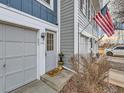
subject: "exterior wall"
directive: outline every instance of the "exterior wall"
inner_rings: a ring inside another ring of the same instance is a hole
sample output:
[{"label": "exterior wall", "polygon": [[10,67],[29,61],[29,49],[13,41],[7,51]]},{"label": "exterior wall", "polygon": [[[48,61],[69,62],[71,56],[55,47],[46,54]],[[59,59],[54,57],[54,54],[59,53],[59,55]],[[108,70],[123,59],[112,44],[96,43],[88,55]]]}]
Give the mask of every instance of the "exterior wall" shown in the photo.
[{"label": "exterior wall", "polygon": [[[83,50],[82,49],[82,47],[84,48],[83,46],[86,46],[85,49],[83,49],[85,51],[81,51],[83,52],[79,51],[82,52],[79,54],[87,54],[91,53],[91,43],[90,38],[92,38],[96,39],[98,34],[97,30],[92,24],[87,17],[87,16],[84,15],[80,7],[81,6],[80,3],[81,5],[80,0],[78,0],[78,18],[79,28],[79,32],[80,32],[84,35],[82,35],[79,37],[84,39],[85,40],[81,40],[80,38],[80,50]],[[96,46],[97,46],[95,43],[95,41],[92,41],[93,45],[93,50],[97,51],[95,50],[97,50]],[[89,36],[87,35],[82,33],[84,33],[87,32],[87,34],[89,34]],[[86,28],[84,31],[85,26]],[[84,43],[81,42],[83,41]],[[84,44],[86,45],[81,45]]]},{"label": "exterior wall", "polygon": [[[83,12],[81,11],[80,7],[81,5],[80,5],[80,0],[78,0],[78,23],[79,23],[79,32],[84,33],[85,32],[89,33],[89,34],[92,34],[92,25],[91,24],[90,25],[88,20],[87,17],[83,14]],[[90,37],[83,35],[80,36],[80,39],[81,41],[80,41],[80,54],[83,54],[83,55],[88,55],[91,51],[90,51],[90,48],[91,48]],[[87,28],[85,30],[83,30],[85,28],[85,26],[87,26]],[[83,41],[82,39],[84,39]],[[84,43],[85,45],[83,45]],[[81,39],[81,38],[83,38]],[[89,25],[88,24],[89,24]],[[88,25],[88,26],[87,26]],[[83,42],[83,43],[82,43]]]},{"label": "exterior wall", "polygon": [[[60,41],[61,50],[64,54],[65,56],[64,60],[65,64],[65,66],[70,68],[71,66],[69,62],[68,61],[71,55],[72,56],[73,54],[77,54],[78,52],[78,50],[80,54],[87,55],[90,53],[91,53],[91,42],[90,38],[98,37],[97,36],[97,32],[95,28],[93,27],[91,23],[89,25],[89,20],[87,18],[82,12],[80,8],[80,0],[61,0],[61,28],[60,26],[61,34],[61,43]],[[93,50],[95,49],[97,50],[95,43],[95,41],[93,41]],[[82,30],[88,25],[88,26],[83,32]],[[78,35],[79,31],[82,34]],[[78,45],[79,42],[79,46]],[[86,33],[88,34],[85,34]],[[78,49],[79,48],[79,51]]]},{"label": "exterior wall", "polygon": [[24,12],[28,14],[36,17],[46,21],[54,24],[58,24],[57,19],[57,0],[53,0],[54,4],[54,9],[52,10],[48,8],[42,4],[35,0],[0,0],[0,3],[4,4],[8,6]]},{"label": "exterior wall", "polygon": [[37,31],[38,31],[37,38],[37,78],[40,79],[40,76],[44,74],[45,72],[45,49],[46,45],[45,47],[45,42],[41,37],[41,33],[45,32],[47,28],[48,29],[54,31],[57,33],[57,53],[58,55],[59,47],[59,31],[58,26],[45,21],[29,15],[25,13],[12,8],[2,4],[0,4],[0,23],[10,24],[16,26],[16,25],[21,27],[33,29]]},{"label": "exterior wall", "polygon": [[60,29],[61,33],[60,31],[60,39],[61,37],[60,43],[61,41],[60,46],[61,46],[60,48],[61,50],[64,54],[64,61],[66,66],[70,66],[70,63],[68,61],[71,55],[72,56],[74,53],[74,0],[61,0],[61,14],[60,18],[61,22],[60,25],[61,23]]},{"label": "exterior wall", "polygon": [[[90,44],[89,46],[90,42],[90,41],[88,37],[81,35],[80,36],[80,51],[79,51],[81,55],[85,56],[86,55],[90,52],[89,50],[90,48]],[[88,44],[88,42],[89,42],[89,43]]]}]

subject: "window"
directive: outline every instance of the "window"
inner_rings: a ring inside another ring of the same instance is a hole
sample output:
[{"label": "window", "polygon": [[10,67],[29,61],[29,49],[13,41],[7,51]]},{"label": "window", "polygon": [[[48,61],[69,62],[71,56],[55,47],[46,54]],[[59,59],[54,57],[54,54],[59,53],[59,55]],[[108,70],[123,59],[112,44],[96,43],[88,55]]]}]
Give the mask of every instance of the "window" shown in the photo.
[{"label": "window", "polygon": [[51,9],[52,10],[53,10],[53,6],[54,6],[53,0],[36,0],[45,6]]},{"label": "window", "polygon": [[47,51],[53,51],[54,49],[54,34],[50,33],[47,33]]},{"label": "window", "polygon": [[80,0],[80,8],[84,15],[87,15],[87,4],[88,0]]}]

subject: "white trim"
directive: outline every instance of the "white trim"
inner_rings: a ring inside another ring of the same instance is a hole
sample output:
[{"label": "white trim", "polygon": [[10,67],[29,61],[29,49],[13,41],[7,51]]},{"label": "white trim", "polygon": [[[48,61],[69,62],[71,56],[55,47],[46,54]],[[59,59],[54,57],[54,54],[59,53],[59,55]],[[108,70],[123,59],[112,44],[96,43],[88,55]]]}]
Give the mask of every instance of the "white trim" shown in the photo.
[{"label": "white trim", "polygon": [[19,10],[9,7],[8,6],[1,3],[0,4],[0,8],[2,8],[10,11],[14,13],[16,13],[23,16],[30,18],[36,21],[42,22],[42,23],[50,25],[54,27],[59,27],[56,25],[51,23],[38,18],[31,15],[23,12]]},{"label": "white trim", "polygon": [[72,72],[76,74],[77,73],[73,70],[65,66],[63,66],[63,68]]},{"label": "white trim", "polygon": [[79,0],[74,0],[74,54],[77,54],[78,52],[78,13],[79,15],[78,8],[79,8],[78,3]]},{"label": "white trim", "polygon": [[50,4],[49,4],[43,0],[37,0],[38,2],[42,4],[48,8],[52,10],[54,10],[54,4],[53,0],[50,0]]},{"label": "white trim", "polygon": [[59,42],[58,45],[58,50],[59,48],[58,53],[60,53],[60,24],[61,26],[60,21],[61,21],[60,18],[60,11],[61,3],[60,5],[61,1],[62,0],[58,0],[58,4],[57,5],[58,9],[57,14],[58,18],[57,16],[58,20],[57,18],[58,22],[58,32],[57,39],[58,37],[57,41],[58,40],[57,42]]}]

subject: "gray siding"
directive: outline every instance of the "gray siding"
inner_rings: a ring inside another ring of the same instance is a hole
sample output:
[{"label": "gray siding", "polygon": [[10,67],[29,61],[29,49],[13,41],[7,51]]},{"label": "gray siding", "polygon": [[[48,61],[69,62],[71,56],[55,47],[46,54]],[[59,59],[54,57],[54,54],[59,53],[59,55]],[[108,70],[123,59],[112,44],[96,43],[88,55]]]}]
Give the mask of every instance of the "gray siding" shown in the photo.
[{"label": "gray siding", "polygon": [[[78,0],[78,19],[80,26],[81,30],[82,29],[89,23],[88,19],[83,13],[80,8],[81,4],[80,6],[80,0]],[[98,32],[97,30],[94,26],[92,30],[92,25],[90,24],[85,31],[86,31],[92,35],[92,34],[97,37],[97,33],[98,35],[97,31]]]},{"label": "gray siding", "polygon": [[[80,6],[80,0],[78,0],[78,20],[81,33],[82,31],[83,33],[82,29],[84,29],[84,27],[88,24],[89,24],[88,18],[84,15],[80,8],[81,4]],[[90,47],[91,49],[91,44],[90,40],[86,41],[85,42],[86,38],[85,36],[81,36],[80,41],[81,39],[80,44],[80,48],[81,52],[80,50],[81,53],[79,54],[89,54],[91,52]],[[97,37],[98,32],[96,28],[91,25],[93,24],[90,24],[84,31],[88,32],[89,34],[95,36],[93,37]],[[96,44],[97,43],[93,42],[93,50],[97,51],[95,50],[98,50],[96,48]],[[85,38],[85,40],[82,39]],[[84,47],[85,46],[87,47]]]},{"label": "gray siding", "polygon": [[64,55],[65,66],[69,67],[71,66],[69,60],[69,59],[74,53],[74,1],[72,0],[61,0],[61,17],[60,15],[61,20],[60,33],[61,33],[60,37],[61,35],[60,39],[61,37],[60,46],[62,47],[60,47],[62,52],[63,52],[65,56]]}]

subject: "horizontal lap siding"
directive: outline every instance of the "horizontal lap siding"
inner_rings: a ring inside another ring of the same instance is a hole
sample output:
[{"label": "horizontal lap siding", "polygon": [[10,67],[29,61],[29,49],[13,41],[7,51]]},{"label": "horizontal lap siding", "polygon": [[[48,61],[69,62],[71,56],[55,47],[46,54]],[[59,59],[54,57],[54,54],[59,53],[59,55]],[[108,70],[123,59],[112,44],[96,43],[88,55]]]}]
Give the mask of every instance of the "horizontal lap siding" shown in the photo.
[{"label": "horizontal lap siding", "polygon": [[[80,7],[80,0],[77,1],[79,1],[78,6],[78,19],[81,30],[82,29],[88,24],[89,24],[88,20],[81,10]],[[85,32],[86,30],[87,32],[92,34],[92,26],[90,25],[86,28]]]},{"label": "horizontal lap siding", "polygon": [[57,23],[57,0],[53,0],[54,6],[54,10],[52,10],[46,7],[40,3],[35,0],[0,0],[0,4],[1,3],[14,8],[24,12],[31,15],[44,20],[48,22],[52,23],[56,25]]},{"label": "horizontal lap siding", "polygon": [[61,32],[61,38],[60,36],[61,40],[60,42],[61,48],[60,46],[62,53],[63,51],[64,55],[65,66],[70,67],[71,67],[71,65],[69,61],[69,59],[74,53],[74,1],[72,0],[61,0],[61,18],[60,16],[61,20],[61,24],[60,28],[61,30],[60,34]]},{"label": "horizontal lap siding", "polygon": [[[77,1],[79,1],[78,6],[78,19],[80,26],[81,30],[82,29],[89,23],[88,19],[83,13],[80,8],[80,0]],[[94,26],[93,28],[95,29],[92,30],[92,25],[91,24],[86,28],[85,32],[86,31],[89,33],[95,35],[93,36],[97,36],[97,34],[98,34],[96,29],[95,28]],[[93,30],[93,34],[92,32]]]}]

